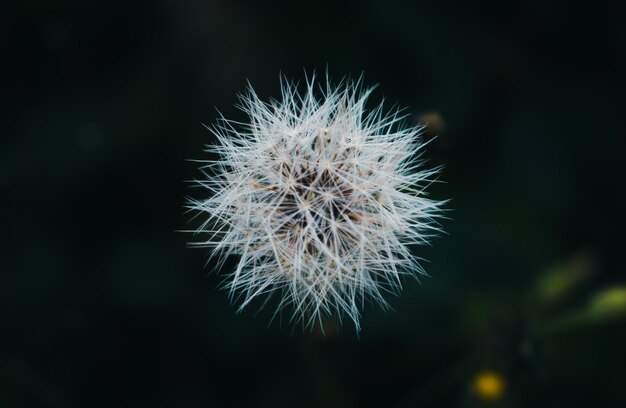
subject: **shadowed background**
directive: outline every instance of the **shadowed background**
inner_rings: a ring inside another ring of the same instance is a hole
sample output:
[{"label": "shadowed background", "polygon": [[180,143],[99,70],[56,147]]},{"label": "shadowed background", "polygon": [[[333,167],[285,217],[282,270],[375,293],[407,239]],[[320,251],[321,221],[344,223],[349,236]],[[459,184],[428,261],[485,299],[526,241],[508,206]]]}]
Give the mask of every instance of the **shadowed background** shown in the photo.
[{"label": "shadowed background", "polygon": [[[529,1],[515,6],[496,1],[467,2],[446,0],[430,4],[394,1],[325,3],[201,1],[24,1],[0,17],[3,57],[0,163],[1,218],[0,265],[0,407],[129,407],[300,406],[440,407],[615,406],[626,403],[626,282],[624,278],[623,155],[623,77],[626,55],[626,25],[618,12],[597,2]],[[174,231],[194,226],[183,212],[184,195],[201,196],[183,182],[199,175],[189,158],[202,159],[203,145],[214,140],[201,124],[214,122],[217,108],[228,118],[246,120],[233,105],[249,80],[262,98],[279,97],[279,73],[300,81],[305,71],[323,73],[327,67],[332,78],[365,74],[365,84],[380,84],[373,97],[408,107],[410,123],[427,122],[429,165],[444,165],[443,183],[432,187],[432,198],[452,198],[450,218],[442,223],[448,234],[416,250],[431,278],[406,282],[402,296],[389,299],[394,312],[366,306],[358,338],[352,326],[327,322],[323,330],[304,331],[277,321],[268,326],[271,311],[235,313],[225,293],[216,289],[223,277],[210,273],[205,251],[185,248],[190,237]]]}]

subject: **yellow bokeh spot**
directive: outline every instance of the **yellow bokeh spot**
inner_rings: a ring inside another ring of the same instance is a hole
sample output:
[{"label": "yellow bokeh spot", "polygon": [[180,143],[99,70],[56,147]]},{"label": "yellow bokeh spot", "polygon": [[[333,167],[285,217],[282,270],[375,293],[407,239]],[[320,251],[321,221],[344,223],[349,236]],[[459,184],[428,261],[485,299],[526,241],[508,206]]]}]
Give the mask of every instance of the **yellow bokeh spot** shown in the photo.
[{"label": "yellow bokeh spot", "polygon": [[488,400],[496,400],[500,398],[504,391],[504,381],[501,375],[495,372],[490,371],[486,371],[477,374],[473,381],[473,389],[476,394],[483,399]]}]

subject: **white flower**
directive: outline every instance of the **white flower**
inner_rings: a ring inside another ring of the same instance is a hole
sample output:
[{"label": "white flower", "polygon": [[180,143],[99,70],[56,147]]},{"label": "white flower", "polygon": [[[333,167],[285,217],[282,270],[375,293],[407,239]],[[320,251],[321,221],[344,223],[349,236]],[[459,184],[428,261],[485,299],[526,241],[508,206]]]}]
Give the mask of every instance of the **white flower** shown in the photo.
[{"label": "white flower", "polygon": [[208,191],[208,198],[190,199],[188,207],[204,219],[196,232],[206,234],[206,240],[194,244],[211,248],[213,254],[220,254],[220,266],[228,255],[239,255],[239,263],[224,284],[233,299],[241,299],[240,310],[261,295],[279,294],[278,311],[291,304],[292,320],[311,325],[325,315],[350,316],[359,331],[360,310],[365,299],[372,299],[386,308],[385,292],[399,294],[403,275],[415,276],[425,273],[410,248],[415,244],[425,244],[439,229],[433,218],[440,216],[441,203],[427,198],[424,190],[440,169],[422,169],[420,126],[405,127],[398,110],[385,114],[382,103],[368,111],[365,106],[372,89],[362,90],[359,82],[319,87],[312,78],[307,81],[304,94],[298,94],[296,85],[282,81],[282,100],[265,103],[258,98],[251,87],[238,106],[249,115],[250,123],[242,124],[222,118],[210,129],[217,139],[217,144],[208,146],[207,152],[216,153],[217,160],[207,160],[202,168],[205,178],[195,182]]}]

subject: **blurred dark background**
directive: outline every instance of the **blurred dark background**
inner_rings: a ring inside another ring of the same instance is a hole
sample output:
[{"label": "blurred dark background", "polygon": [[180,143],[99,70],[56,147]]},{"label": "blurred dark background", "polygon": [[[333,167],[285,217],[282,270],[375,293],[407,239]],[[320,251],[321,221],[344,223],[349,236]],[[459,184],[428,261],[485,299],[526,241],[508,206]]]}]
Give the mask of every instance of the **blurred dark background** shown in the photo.
[{"label": "blurred dark background", "polygon": [[[517,407],[626,406],[626,280],[624,276],[624,92],[626,25],[621,12],[600,2],[541,1],[337,2],[132,1],[25,1],[7,5],[0,19],[2,45],[2,139],[0,147],[1,234],[0,249],[0,407],[215,407],[224,406],[437,407]],[[202,147],[213,140],[202,124],[215,121],[217,107],[227,118],[246,119],[233,105],[249,79],[262,98],[279,97],[279,72],[297,81],[314,70],[323,73],[327,67],[332,78],[365,74],[365,84],[380,84],[373,97],[408,107],[413,122],[428,122],[427,139],[437,135],[426,153],[431,165],[445,165],[442,183],[432,189],[433,198],[452,198],[450,218],[442,223],[448,234],[417,250],[431,278],[406,282],[402,296],[389,299],[394,312],[366,307],[359,336],[349,324],[325,323],[324,332],[268,322],[272,311],[235,313],[202,251],[185,247],[190,237],[174,231],[191,226],[183,211],[184,197],[196,193],[183,182],[199,175],[190,158],[204,158]]]}]

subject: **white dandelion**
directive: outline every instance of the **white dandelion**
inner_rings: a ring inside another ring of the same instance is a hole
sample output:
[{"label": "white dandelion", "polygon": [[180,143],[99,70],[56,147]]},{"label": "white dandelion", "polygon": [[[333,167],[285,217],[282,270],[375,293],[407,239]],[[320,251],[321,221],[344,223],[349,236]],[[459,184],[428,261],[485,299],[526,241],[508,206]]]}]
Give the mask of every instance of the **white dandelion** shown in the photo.
[{"label": "white dandelion", "polygon": [[404,274],[416,277],[424,272],[412,250],[415,245],[426,244],[440,230],[435,218],[440,216],[443,202],[427,198],[426,188],[434,179],[440,168],[424,169],[420,156],[424,144],[420,135],[421,126],[406,126],[399,110],[385,113],[382,103],[371,109],[366,109],[366,102],[372,89],[363,90],[359,81],[332,86],[327,78],[324,88],[312,78],[306,81],[305,93],[299,95],[296,84],[281,81],[282,99],[263,103],[250,86],[247,94],[241,97],[239,106],[249,117],[249,123],[242,124],[221,117],[210,129],[218,143],[207,147],[207,152],[216,154],[216,160],[202,161],[203,178],[194,183],[206,190],[208,198],[189,199],[188,208],[202,217],[202,225],[195,231],[206,239],[191,244],[210,248],[212,255],[219,255],[218,268],[230,254],[239,256],[237,267],[227,275],[224,285],[232,299],[240,301],[239,311],[259,297],[279,296],[277,312],[288,306],[292,308],[291,321],[312,325],[324,316],[347,316],[353,320],[358,332],[363,304],[368,298],[387,308],[385,293],[399,294]]}]

